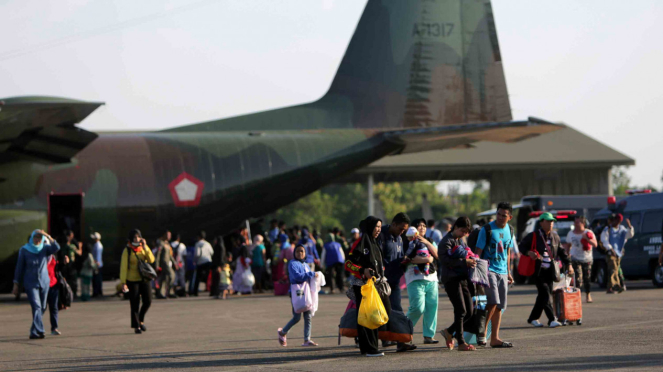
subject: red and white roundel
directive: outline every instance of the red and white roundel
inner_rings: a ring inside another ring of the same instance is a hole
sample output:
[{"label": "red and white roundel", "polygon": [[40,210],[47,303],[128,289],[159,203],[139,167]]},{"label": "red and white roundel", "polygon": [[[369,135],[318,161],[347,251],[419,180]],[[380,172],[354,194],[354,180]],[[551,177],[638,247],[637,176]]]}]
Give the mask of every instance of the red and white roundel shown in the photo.
[{"label": "red and white roundel", "polygon": [[183,172],[169,184],[169,188],[176,207],[190,207],[199,205],[202,193],[204,187],[204,183],[193,176],[185,172]]}]

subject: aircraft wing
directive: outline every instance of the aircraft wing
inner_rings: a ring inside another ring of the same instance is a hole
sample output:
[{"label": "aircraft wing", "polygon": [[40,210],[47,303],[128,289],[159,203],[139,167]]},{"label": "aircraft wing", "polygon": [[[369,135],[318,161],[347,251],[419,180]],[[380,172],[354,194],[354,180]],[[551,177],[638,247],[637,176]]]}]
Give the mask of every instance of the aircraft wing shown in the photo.
[{"label": "aircraft wing", "polygon": [[75,126],[104,103],[98,102],[88,102],[51,97],[20,97],[0,100],[0,164],[22,160],[26,160],[48,164],[70,162],[72,157],[97,138],[97,134],[81,129]]},{"label": "aircraft wing", "polygon": [[389,140],[402,143],[404,147],[399,153],[409,153],[442,149],[465,147],[471,147],[472,143],[481,141],[504,142],[516,142],[564,128],[564,124],[556,124],[530,116],[529,120],[502,122],[438,126],[396,130],[384,132],[384,136]]}]

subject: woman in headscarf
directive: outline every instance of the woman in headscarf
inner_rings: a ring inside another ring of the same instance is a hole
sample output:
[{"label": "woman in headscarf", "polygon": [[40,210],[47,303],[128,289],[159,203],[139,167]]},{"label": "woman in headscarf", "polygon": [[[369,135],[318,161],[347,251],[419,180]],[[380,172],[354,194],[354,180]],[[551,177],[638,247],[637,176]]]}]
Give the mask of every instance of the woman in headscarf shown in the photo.
[{"label": "woman in headscarf", "polygon": [[[251,294],[253,289],[253,284],[247,278],[252,277],[254,282],[256,281],[251,272],[251,260],[249,257],[249,251],[248,246],[244,244],[245,240],[244,236],[240,234],[233,235],[233,243],[235,247],[234,251],[237,252],[237,257],[235,270],[233,276],[233,281],[232,285],[235,292],[239,294]],[[248,271],[248,273],[244,273]]]},{"label": "woman in headscarf", "polygon": [[[137,335],[147,330],[144,321],[145,316],[151,304],[151,292],[150,282],[143,279],[139,270],[138,261],[139,260],[152,264],[155,260],[153,253],[142,236],[140,230],[136,229],[129,232],[127,245],[122,254],[120,268],[120,279],[123,286],[123,293],[128,291],[129,295],[131,312],[131,328],[134,328]],[[139,306],[142,298],[142,307]]]},{"label": "woman in headscarf", "polygon": [[[355,296],[357,309],[360,309],[362,298],[361,287],[366,284],[367,280],[372,277],[380,278],[384,276],[383,258],[379,247],[376,240],[381,231],[382,225],[382,221],[376,217],[368,216],[365,220],[361,221],[360,228],[362,235],[361,240],[351,249],[345,264],[346,269],[351,273],[350,280]],[[378,329],[372,330],[364,327],[358,324],[357,329],[360,352],[368,357],[383,356],[385,355],[378,351]],[[388,315],[392,311],[388,297],[382,295],[382,301]]]},{"label": "woman in headscarf", "polygon": [[60,250],[60,246],[52,237],[42,230],[34,230],[27,242],[19,251],[19,256],[15,271],[13,290],[13,295],[18,296],[19,292],[19,283],[22,283],[24,289],[28,296],[32,309],[33,321],[30,332],[29,339],[40,339],[45,337],[42,318],[43,313],[47,305],[47,298],[50,285],[50,280],[47,268],[48,261],[51,256]]}]

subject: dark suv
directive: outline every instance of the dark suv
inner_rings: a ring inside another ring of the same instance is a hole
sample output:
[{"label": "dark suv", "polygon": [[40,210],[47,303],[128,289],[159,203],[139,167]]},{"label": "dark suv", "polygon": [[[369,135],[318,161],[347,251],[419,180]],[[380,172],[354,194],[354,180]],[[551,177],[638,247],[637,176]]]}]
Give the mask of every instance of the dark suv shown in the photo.
[{"label": "dark suv", "polygon": [[[663,193],[646,193],[631,196],[617,203],[613,200],[609,201],[609,207],[596,213],[591,223],[591,227],[599,240],[601,233],[607,224],[607,218],[613,213],[621,213],[624,218],[624,226],[626,218],[630,220],[635,232],[634,237],[628,240],[625,246],[625,251],[621,266],[624,276],[632,278],[652,278],[653,285],[663,289],[663,269],[658,264],[658,257],[661,245],[661,233],[663,225]],[[604,256],[599,249],[594,249],[594,258],[593,275],[601,287],[605,288],[607,276],[607,267]]]}]

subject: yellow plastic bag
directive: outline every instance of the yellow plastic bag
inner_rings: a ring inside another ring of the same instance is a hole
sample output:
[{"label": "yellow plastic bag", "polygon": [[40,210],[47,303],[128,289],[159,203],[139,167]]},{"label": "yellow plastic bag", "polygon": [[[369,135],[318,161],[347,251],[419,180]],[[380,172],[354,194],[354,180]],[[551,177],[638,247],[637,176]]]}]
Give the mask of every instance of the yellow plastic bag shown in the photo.
[{"label": "yellow plastic bag", "polygon": [[358,324],[369,329],[376,329],[388,322],[388,315],[380,297],[375,287],[374,278],[370,278],[367,283],[361,287],[362,299],[358,314]]}]

